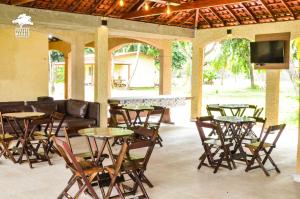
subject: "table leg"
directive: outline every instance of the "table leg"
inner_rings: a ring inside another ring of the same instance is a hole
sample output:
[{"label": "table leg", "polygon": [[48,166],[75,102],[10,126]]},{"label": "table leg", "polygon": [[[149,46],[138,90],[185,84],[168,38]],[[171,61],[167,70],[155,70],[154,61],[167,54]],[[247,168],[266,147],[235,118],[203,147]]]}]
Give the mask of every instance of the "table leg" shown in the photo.
[{"label": "table leg", "polygon": [[108,142],[108,138],[104,138],[103,141],[102,147],[101,145],[99,152],[98,150],[98,155],[96,160],[95,163],[97,165],[99,165],[101,159],[102,153],[103,155],[104,149],[105,147]]},{"label": "table leg", "polygon": [[171,112],[170,108],[166,108],[163,116],[162,121],[164,123],[171,124],[175,124],[175,123],[171,121]]}]

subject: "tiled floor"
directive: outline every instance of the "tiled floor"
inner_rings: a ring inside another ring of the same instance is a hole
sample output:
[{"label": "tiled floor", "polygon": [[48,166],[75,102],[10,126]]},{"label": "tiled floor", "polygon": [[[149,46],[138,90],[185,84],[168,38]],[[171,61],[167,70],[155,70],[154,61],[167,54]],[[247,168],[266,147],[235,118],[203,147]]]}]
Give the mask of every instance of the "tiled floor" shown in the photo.
[{"label": "tiled floor", "polygon": [[[263,199],[267,198],[278,199],[300,199],[300,183],[293,182],[292,176],[294,172],[296,152],[297,128],[286,128],[281,138],[277,148],[273,154],[273,158],[283,173],[278,174],[274,171],[271,172],[271,177],[266,177],[262,171],[258,169],[245,173],[245,164],[237,164],[238,169],[231,171],[221,168],[217,174],[213,174],[211,169],[203,167],[199,172],[196,168],[198,164],[198,158],[202,151],[202,149],[197,131],[193,123],[187,123],[174,126],[170,125],[161,127],[161,134],[164,140],[164,148],[156,147],[150,161],[148,169],[146,173],[149,178],[154,184],[154,188],[146,188],[150,198],[159,199],[197,199],[201,198],[206,199]],[[4,159],[0,159],[0,199],[51,199],[56,198],[65,185],[71,173],[65,167],[63,160],[57,156],[52,157],[53,166],[50,166],[46,163],[36,164],[34,169],[30,169],[27,164],[19,165],[15,165]],[[90,198],[87,196],[82,196],[82,198]],[[82,143],[77,140],[77,144]]]}]

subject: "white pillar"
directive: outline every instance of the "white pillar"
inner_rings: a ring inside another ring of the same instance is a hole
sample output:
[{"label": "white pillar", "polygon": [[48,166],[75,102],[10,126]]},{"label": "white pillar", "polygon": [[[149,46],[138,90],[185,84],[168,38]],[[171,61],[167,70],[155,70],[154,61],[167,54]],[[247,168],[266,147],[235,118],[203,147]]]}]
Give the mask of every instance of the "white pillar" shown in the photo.
[{"label": "white pillar", "polygon": [[108,51],[108,30],[107,26],[102,26],[98,28],[97,28],[96,32],[95,43],[95,85],[95,96],[95,101],[99,102],[100,104],[100,127],[107,127],[108,109],[108,98],[110,97],[111,87],[110,81],[111,77],[111,67],[109,63],[109,59],[110,57]]},{"label": "white pillar", "polygon": [[79,39],[81,38],[76,38],[74,42],[72,43],[71,44],[71,51],[69,59],[70,60],[69,71],[69,89],[70,93],[69,97],[73,99],[85,100],[84,99],[84,82],[85,78],[84,61],[84,50],[85,46],[84,42]]},{"label": "white pillar", "polygon": [[191,93],[192,97],[191,102],[191,119],[195,119],[197,117],[201,115],[202,101],[202,85],[203,67],[204,55],[203,50],[204,52],[204,47],[201,46],[194,40],[192,44],[193,45],[192,52],[192,67],[191,88]]},{"label": "white pillar", "polygon": [[159,90],[159,94],[162,95],[170,95],[171,93],[172,72],[172,45],[171,41],[165,41],[161,43],[160,58],[160,75]]}]

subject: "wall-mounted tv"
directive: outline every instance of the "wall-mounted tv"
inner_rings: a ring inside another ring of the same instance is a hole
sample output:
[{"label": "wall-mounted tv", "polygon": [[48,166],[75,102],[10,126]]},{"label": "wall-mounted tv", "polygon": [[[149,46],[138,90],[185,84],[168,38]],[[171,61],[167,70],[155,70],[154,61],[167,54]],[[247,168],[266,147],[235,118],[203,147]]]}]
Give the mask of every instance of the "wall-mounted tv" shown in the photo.
[{"label": "wall-mounted tv", "polygon": [[251,42],[250,45],[250,57],[251,63],[259,64],[274,63],[284,63],[284,45],[285,41],[281,40],[278,40],[274,41],[267,41]]}]

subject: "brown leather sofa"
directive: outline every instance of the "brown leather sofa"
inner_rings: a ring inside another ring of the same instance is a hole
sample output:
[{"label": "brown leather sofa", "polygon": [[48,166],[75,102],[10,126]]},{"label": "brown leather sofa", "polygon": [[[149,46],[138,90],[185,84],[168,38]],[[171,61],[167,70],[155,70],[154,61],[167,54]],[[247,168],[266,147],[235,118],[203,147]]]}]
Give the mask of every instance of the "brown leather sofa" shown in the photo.
[{"label": "brown leather sofa", "polygon": [[65,114],[65,119],[61,127],[66,127],[85,126],[89,125],[92,127],[98,127],[100,118],[99,119],[100,113],[100,104],[96,102],[90,102],[79,100],[70,99],[66,100],[54,100],[48,99],[50,100],[29,101],[27,102],[22,101],[14,102],[0,102],[0,112],[5,113],[9,112],[32,111],[45,112],[46,114],[50,114],[55,111]]}]

